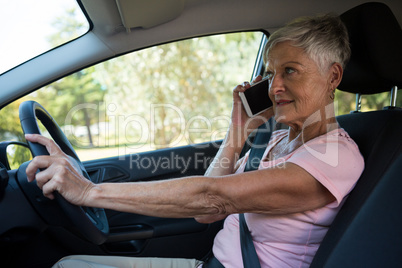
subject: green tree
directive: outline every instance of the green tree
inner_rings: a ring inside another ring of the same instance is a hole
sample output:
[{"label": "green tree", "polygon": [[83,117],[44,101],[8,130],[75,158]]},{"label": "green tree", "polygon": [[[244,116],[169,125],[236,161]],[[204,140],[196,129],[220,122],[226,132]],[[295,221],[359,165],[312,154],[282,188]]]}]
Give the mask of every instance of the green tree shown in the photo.
[{"label": "green tree", "polygon": [[[362,104],[361,111],[364,112],[377,110],[381,110],[385,107],[390,106],[390,92],[383,92],[378,94],[366,95],[362,95]],[[356,109],[356,94],[344,92],[337,90],[335,99],[337,103],[338,115],[347,114]],[[398,97],[396,103],[396,107],[402,107],[402,100],[401,93],[402,95],[402,90],[398,90]]]},{"label": "green tree", "polygon": [[[72,134],[70,138],[75,146],[87,146],[92,147],[94,146],[93,137],[91,130],[91,125],[98,123],[98,111],[85,106],[79,107],[82,104],[94,104],[98,107],[103,100],[105,93],[100,84],[95,81],[92,76],[94,69],[93,67],[75,73],[49,85],[37,92],[37,99],[49,112],[54,118],[59,125],[63,126],[67,124],[75,126],[85,126],[86,128],[88,141],[84,143],[78,139]],[[75,109],[77,109],[77,113],[69,113]]]},{"label": "green tree", "polygon": [[72,8],[68,10],[67,9],[66,13],[59,17],[58,17],[53,21],[52,26],[57,30],[57,34],[50,35],[48,38],[48,42],[54,46],[57,46],[63,44],[80,36],[87,31],[87,26],[85,22],[81,22],[76,19],[77,15],[76,16],[77,10],[74,8]]},{"label": "green tree", "polygon": [[14,140],[21,141],[25,140],[22,131],[19,119],[18,110],[19,112],[19,106],[26,98],[21,98],[1,109],[0,114],[0,141],[9,140]]},{"label": "green tree", "polygon": [[[152,104],[167,104],[154,110],[153,141],[156,148],[168,146],[176,140],[183,127],[183,122],[176,119],[178,111],[188,120],[201,114],[212,117],[218,115],[229,116],[232,101],[231,90],[238,82],[249,80],[256,55],[256,50],[261,39],[261,33],[240,33],[238,34],[221,35],[205,38],[196,38],[149,48],[100,64],[96,66],[96,79],[108,88],[106,99],[108,103],[117,103],[120,115],[128,115],[133,113],[132,107],[136,108],[134,113],[150,120],[151,112],[150,108]],[[190,142],[195,141],[203,135],[201,131],[197,133],[187,131],[186,135]],[[192,128],[202,128],[203,120],[194,121]],[[213,131],[220,128],[226,123],[217,121],[212,127]],[[249,67],[249,72],[239,76],[245,65]]]}]

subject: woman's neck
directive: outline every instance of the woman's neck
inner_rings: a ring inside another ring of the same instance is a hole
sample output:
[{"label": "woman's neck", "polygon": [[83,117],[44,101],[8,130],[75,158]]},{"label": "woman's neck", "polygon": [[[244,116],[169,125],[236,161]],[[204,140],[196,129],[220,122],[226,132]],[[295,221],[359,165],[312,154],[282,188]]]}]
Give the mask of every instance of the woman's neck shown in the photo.
[{"label": "woman's neck", "polygon": [[291,125],[289,129],[288,137],[289,141],[296,139],[300,142],[304,143],[310,140],[327,133],[331,131],[339,128],[338,122],[336,120],[335,116],[335,112],[332,105],[328,105],[323,109],[315,113],[305,120],[302,124],[293,126]]}]

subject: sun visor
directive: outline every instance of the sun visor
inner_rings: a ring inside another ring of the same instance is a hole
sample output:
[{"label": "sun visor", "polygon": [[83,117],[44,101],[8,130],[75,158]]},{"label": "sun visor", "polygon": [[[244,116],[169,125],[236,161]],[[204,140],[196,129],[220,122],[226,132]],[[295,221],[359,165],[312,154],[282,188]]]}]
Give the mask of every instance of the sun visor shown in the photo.
[{"label": "sun visor", "polygon": [[156,26],[165,23],[178,17],[183,11],[186,0],[116,0],[121,19],[124,26],[128,32],[133,28],[148,28]]}]

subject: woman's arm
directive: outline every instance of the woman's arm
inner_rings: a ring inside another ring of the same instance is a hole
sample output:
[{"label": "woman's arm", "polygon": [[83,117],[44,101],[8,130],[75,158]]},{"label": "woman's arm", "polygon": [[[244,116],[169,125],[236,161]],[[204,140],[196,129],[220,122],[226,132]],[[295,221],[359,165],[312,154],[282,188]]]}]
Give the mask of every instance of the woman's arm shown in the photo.
[{"label": "woman's arm", "polygon": [[[249,212],[275,214],[284,214],[304,211],[324,206],[334,200],[333,196],[317,181],[307,172],[295,164],[289,163],[281,167],[219,177],[206,177],[198,176],[164,181],[136,183],[114,183],[94,184],[82,176],[80,172],[76,170],[71,161],[54,142],[40,135],[31,135],[26,138],[33,142],[39,142],[47,147],[50,155],[35,157],[28,166],[26,171],[29,182],[35,179],[46,197],[53,198],[53,192],[57,191],[71,203],[82,206],[99,207],[126,212],[162,217],[195,217],[204,222],[210,222],[222,218],[226,215],[234,213]],[[34,175],[39,168],[44,170]]]},{"label": "woman's arm", "polygon": [[206,171],[204,176],[221,176],[235,173],[236,164],[239,159],[240,154],[247,138],[243,133],[243,128],[230,127],[216,155]]},{"label": "woman's arm", "polygon": [[287,163],[280,167],[220,177],[188,177],[174,180],[140,183],[104,184],[96,185],[89,193],[84,205],[100,207],[152,216],[167,217],[194,217],[203,222],[210,222],[224,217],[230,214],[247,212],[280,215],[305,211],[322,207],[335,200],[332,194],[310,174],[300,167],[292,163]]}]

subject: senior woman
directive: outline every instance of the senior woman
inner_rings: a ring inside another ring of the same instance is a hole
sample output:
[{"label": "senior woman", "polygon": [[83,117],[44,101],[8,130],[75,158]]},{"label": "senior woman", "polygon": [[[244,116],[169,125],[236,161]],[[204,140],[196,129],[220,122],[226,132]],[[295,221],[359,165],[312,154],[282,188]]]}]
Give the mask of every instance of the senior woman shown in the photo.
[{"label": "senior woman", "polygon": [[[227,135],[217,155],[204,176],[187,177],[173,180],[145,183],[109,183],[95,184],[85,179],[66,155],[50,140],[38,135],[26,135],[27,140],[44,144],[48,149],[51,155],[35,157],[26,170],[29,182],[35,179],[46,197],[53,198],[53,192],[58,191],[71,203],[82,206],[99,207],[121,211],[161,217],[193,217],[200,222],[206,223],[224,219],[224,227],[216,236],[213,247],[213,255],[224,267],[242,267],[242,258],[239,234],[239,213],[244,213],[262,267],[308,267],[326,232],[349,192],[354,186],[364,167],[363,159],[356,144],[336,122],[334,108],[334,91],[341,81],[344,66],[350,53],[346,29],[337,16],[326,15],[299,19],[273,33],[267,43],[264,56],[266,74],[269,80],[269,89],[267,93],[273,102],[273,107],[257,117],[248,118],[242,106],[238,93],[247,90],[251,85],[246,82],[233,89],[233,106],[231,122]],[[54,266],[61,267],[93,267],[97,265],[104,267],[198,267],[203,263],[196,260],[115,257],[99,256],[73,256],[65,258]],[[243,172],[248,156],[238,158],[250,132],[273,116],[277,122],[290,126],[288,130],[278,130],[274,132],[257,171]],[[38,168],[46,169],[35,174]],[[262,77],[257,77],[253,82],[259,81]]]}]

